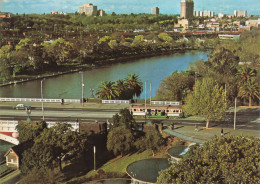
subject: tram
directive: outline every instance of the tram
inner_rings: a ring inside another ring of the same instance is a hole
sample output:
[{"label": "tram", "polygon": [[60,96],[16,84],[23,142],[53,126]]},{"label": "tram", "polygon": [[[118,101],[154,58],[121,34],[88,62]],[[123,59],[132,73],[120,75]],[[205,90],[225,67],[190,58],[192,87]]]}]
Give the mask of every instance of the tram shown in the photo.
[{"label": "tram", "polygon": [[159,118],[176,117],[183,117],[183,111],[181,106],[162,105],[160,106],[156,105],[158,106],[152,105],[153,106],[147,105],[146,108],[146,114],[145,111],[145,105],[131,105],[129,108],[130,111],[132,115],[137,116],[145,116],[145,113],[148,117],[153,118]]}]

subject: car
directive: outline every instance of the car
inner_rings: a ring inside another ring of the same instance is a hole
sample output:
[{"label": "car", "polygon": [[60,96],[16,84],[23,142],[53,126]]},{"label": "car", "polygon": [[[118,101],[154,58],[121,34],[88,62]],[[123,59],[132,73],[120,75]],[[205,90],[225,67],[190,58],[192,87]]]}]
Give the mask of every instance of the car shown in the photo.
[{"label": "car", "polygon": [[20,110],[20,109],[24,110],[27,109],[31,109],[31,106],[28,106],[24,104],[19,104],[15,106],[15,109]]}]

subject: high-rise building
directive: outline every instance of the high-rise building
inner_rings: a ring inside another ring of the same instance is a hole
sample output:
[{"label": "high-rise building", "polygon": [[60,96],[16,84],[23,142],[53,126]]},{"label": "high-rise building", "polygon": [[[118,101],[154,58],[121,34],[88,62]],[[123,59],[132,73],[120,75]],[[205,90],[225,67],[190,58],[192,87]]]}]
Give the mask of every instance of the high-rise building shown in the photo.
[{"label": "high-rise building", "polygon": [[158,7],[154,7],[153,9],[152,7],[152,14],[155,15],[159,15],[159,8]]},{"label": "high-rise building", "polygon": [[182,18],[189,19],[187,18],[192,18],[193,16],[194,7],[194,3],[193,0],[181,0],[181,12],[180,17]]},{"label": "high-rise building", "polygon": [[81,14],[85,13],[85,15],[87,15],[96,16],[97,14],[97,6],[92,5],[94,4],[88,3],[90,4],[84,4],[78,8],[79,10],[79,14]]},{"label": "high-rise building", "polygon": [[247,17],[247,11],[245,10],[235,10],[234,13],[235,17]]}]

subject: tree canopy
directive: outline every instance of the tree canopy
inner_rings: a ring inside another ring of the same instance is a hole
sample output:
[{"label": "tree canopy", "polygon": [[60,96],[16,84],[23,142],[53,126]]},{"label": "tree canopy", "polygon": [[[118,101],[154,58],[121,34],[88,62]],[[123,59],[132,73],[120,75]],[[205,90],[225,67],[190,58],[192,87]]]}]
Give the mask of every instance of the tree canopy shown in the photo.
[{"label": "tree canopy", "polygon": [[122,156],[130,151],[133,145],[134,141],[134,137],[132,134],[131,130],[128,129],[122,126],[112,129],[109,133],[107,139],[107,148],[108,150],[113,152],[115,156],[116,155],[121,154],[121,156]]},{"label": "tree canopy", "polygon": [[209,128],[209,124],[210,120],[217,120],[221,119],[225,112],[227,108],[227,106],[225,92],[222,87],[219,87],[219,86],[213,79],[209,78],[204,78],[200,81],[197,81],[194,88],[195,88],[194,91],[190,91],[185,101],[185,105],[183,106],[185,114],[188,115],[195,115],[200,116],[205,118],[207,122],[206,127],[207,128]]},{"label": "tree canopy", "polygon": [[188,151],[187,154],[191,156],[171,165],[168,169],[161,171],[157,180],[157,184],[174,183],[221,183],[225,184],[232,183],[250,183],[255,184],[260,182],[259,165],[260,152],[260,148],[259,139],[253,137],[233,136],[226,137],[214,137],[213,139],[201,146],[196,146]]}]

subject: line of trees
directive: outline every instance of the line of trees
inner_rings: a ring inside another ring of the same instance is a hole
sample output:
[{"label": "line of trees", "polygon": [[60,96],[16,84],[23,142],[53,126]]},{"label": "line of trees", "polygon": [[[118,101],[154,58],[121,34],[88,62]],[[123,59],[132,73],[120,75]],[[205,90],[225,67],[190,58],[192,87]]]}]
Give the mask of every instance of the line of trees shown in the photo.
[{"label": "line of trees", "polygon": [[103,81],[100,85],[98,90],[96,93],[97,97],[102,99],[113,100],[123,100],[132,99],[134,96],[139,97],[143,89],[142,84],[142,83],[139,78],[138,75],[134,74],[128,74],[128,76],[124,79],[120,79],[115,82],[109,81]]},{"label": "line of trees", "polygon": [[159,100],[175,100],[182,101],[184,105],[184,111],[185,115],[192,115],[204,117],[207,121],[207,129],[209,125],[209,120],[218,120],[224,115],[227,108],[234,105],[235,98],[238,98],[240,104],[247,104],[252,107],[252,103],[258,105],[260,98],[259,92],[260,70],[259,71],[260,56],[258,50],[260,38],[260,30],[255,30],[250,32],[246,32],[241,35],[241,39],[237,41],[224,41],[217,45],[215,49],[209,54],[208,61],[201,60],[190,64],[190,68],[186,71],[178,72],[174,72],[169,76],[163,80],[159,88],[158,87],[156,98]]}]

